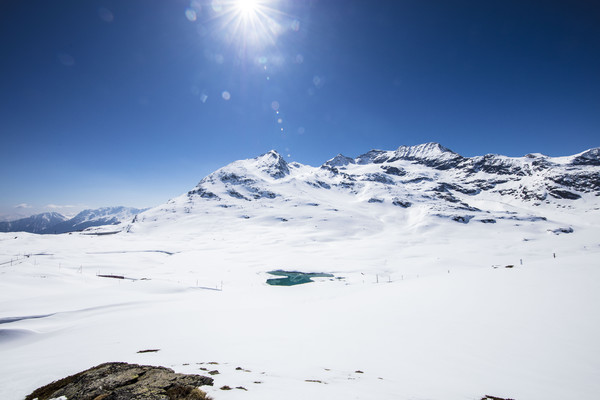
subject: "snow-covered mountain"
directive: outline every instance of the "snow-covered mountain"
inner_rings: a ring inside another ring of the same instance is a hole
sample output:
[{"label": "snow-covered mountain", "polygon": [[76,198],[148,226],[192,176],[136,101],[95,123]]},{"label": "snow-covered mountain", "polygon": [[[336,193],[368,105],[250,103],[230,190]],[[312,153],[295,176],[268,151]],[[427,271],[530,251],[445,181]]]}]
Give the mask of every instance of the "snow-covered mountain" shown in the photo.
[{"label": "snow-covered mountain", "polygon": [[[236,161],[207,176],[193,189],[118,226],[99,227],[76,235],[0,234],[0,399],[20,400],[36,388],[105,362],[116,361],[167,366],[185,374],[214,370],[215,387],[205,389],[213,398],[308,399],[439,399],[454,400],[494,398],[561,400],[596,398],[600,390],[599,372],[600,302],[600,239],[599,152],[597,148],[564,158],[532,154],[517,158],[494,155],[466,158],[434,143],[387,151],[373,150],[354,158],[338,155],[317,168],[288,161],[273,151],[253,159]],[[307,274],[315,281],[290,287],[271,286],[273,276]]]},{"label": "snow-covered mountain", "polygon": [[[585,213],[600,206],[600,157],[598,148],[567,157],[550,157],[540,154],[531,154],[518,158],[491,154],[475,157],[464,157],[434,142],[414,146],[402,146],[392,151],[372,150],[355,158],[346,157],[340,154],[318,167],[286,162],[279,153],[271,151],[253,159],[236,161],[207,176],[191,191],[140,215],[139,222],[181,219],[191,215],[199,217],[208,213],[223,216],[303,224],[309,221],[327,224],[334,220],[345,220],[344,230],[360,229],[362,219],[393,221],[411,226],[425,223],[429,219],[443,218],[460,223],[496,223],[500,221],[514,221],[544,222],[548,229],[570,229],[563,226],[553,226],[567,221],[548,220],[548,216],[559,210],[577,210]],[[137,230],[135,224],[128,229]]]},{"label": "snow-covered mountain", "polygon": [[61,214],[56,212],[47,212],[11,221],[0,222],[0,232],[20,232],[41,233],[58,224],[68,219]]},{"label": "snow-covered mountain", "polygon": [[107,225],[115,225],[125,222],[129,222],[139,213],[144,211],[145,209],[118,206],[116,207],[105,207],[97,209],[88,209],[79,213],[74,217],[70,219],[59,213],[54,212],[38,214],[29,217],[7,222],[0,222],[0,232],[25,232],[43,234],[55,234],[78,231],[91,227]]}]

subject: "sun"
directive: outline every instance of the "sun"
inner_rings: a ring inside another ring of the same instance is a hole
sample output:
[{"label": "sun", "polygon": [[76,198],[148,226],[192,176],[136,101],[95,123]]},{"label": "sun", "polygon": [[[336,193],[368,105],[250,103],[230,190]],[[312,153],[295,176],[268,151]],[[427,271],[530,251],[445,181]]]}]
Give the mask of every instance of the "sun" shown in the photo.
[{"label": "sun", "polygon": [[282,24],[283,13],[274,8],[274,4],[277,0],[230,0],[222,3],[224,6],[217,18],[220,22],[221,27],[229,33],[228,40],[244,49],[253,48],[262,48],[275,44],[278,36],[285,30]]},{"label": "sun", "polygon": [[259,1],[257,0],[236,0],[234,4],[240,14],[246,16],[254,14],[259,10],[260,6]]}]

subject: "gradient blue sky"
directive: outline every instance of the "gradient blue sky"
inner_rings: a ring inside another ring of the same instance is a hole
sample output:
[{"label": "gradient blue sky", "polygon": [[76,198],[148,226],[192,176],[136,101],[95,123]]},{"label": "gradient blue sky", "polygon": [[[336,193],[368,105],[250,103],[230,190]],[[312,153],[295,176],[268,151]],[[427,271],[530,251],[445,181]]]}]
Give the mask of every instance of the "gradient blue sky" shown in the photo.
[{"label": "gradient blue sky", "polygon": [[69,214],[85,207],[120,205],[143,207],[157,205],[190,189],[205,175],[234,160],[253,157],[275,148],[289,160],[317,166],[340,152],[353,157],[374,148],[390,149],[434,140],[465,156],[493,153],[517,156],[536,151],[554,156],[573,154],[600,145],[600,5],[598,1],[505,0],[501,1],[395,0],[261,0],[259,13],[240,14],[235,2],[164,0],[7,0],[0,2],[0,50],[2,57],[0,80],[1,215],[29,214],[49,209]]}]

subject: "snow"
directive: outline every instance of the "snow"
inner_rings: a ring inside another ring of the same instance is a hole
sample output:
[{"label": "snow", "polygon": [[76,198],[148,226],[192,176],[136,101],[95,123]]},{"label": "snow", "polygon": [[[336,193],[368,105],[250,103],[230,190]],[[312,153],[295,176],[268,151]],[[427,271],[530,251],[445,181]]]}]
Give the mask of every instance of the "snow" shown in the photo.
[{"label": "snow", "polygon": [[[599,196],[585,192],[579,200],[553,199],[546,203],[483,190],[474,196],[452,191],[454,196],[482,210],[462,212],[476,216],[467,224],[452,221],[457,206],[424,193],[442,181],[467,186],[459,170],[436,170],[404,159],[389,164],[406,169],[408,176],[392,176],[398,186],[361,179],[382,169],[374,164],[345,164],[345,173],[354,175],[357,184],[350,189],[335,185],[347,179],[324,169],[295,165],[281,176],[282,160],[270,153],[265,157],[237,162],[208,176],[197,186],[212,192],[218,199],[185,194],[139,215],[137,221],[113,236],[69,235],[0,234],[0,399],[21,399],[37,387],[104,362],[119,361],[166,366],[183,373],[207,373],[200,368],[219,371],[213,388],[202,387],[215,399],[478,399],[487,394],[518,399],[594,398],[600,390],[599,344],[600,218]],[[288,287],[267,286],[268,272],[277,269],[333,273],[335,278],[316,278],[314,283]],[[544,177],[534,176],[518,182],[510,181],[497,186],[542,185]],[[413,205],[407,208],[391,205],[391,197],[409,198]],[[307,184],[318,180],[328,183],[331,190]],[[486,216],[497,219],[495,225],[477,222]],[[276,197],[252,197],[262,191],[272,191]],[[222,181],[221,177],[234,173],[243,179]],[[573,228],[573,233],[552,234],[558,228]],[[226,194],[234,187],[246,200]],[[432,180],[405,183],[421,175]],[[97,275],[120,275],[127,279],[102,278]],[[384,203],[368,203],[371,197],[384,198]],[[219,390],[223,385],[248,389]],[[161,349],[151,353],[137,353],[145,349]],[[489,173],[477,172],[479,176],[492,179]]]},{"label": "snow", "polygon": [[395,155],[400,158],[407,159],[419,159],[423,160],[428,159],[434,159],[438,160],[453,159],[459,157],[459,155],[444,147],[437,143],[429,143],[413,146],[401,146],[396,150]]}]

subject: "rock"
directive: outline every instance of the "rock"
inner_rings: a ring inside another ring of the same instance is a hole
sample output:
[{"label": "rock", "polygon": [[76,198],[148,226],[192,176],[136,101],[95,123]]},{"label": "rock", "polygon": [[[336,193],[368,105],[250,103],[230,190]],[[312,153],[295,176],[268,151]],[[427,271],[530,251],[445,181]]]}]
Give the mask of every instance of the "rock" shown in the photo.
[{"label": "rock", "polygon": [[223,172],[218,175],[219,179],[224,183],[229,183],[233,185],[251,185],[256,183],[256,181],[247,177],[238,175],[234,173]]},{"label": "rock", "polygon": [[564,233],[568,234],[573,232],[574,231],[572,227],[558,227],[560,228],[553,229],[549,229],[546,231],[553,233],[557,235]]},{"label": "rock", "polygon": [[472,215],[467,215],[465,216],[452,216],[451,219],[456,222],[467,224],[473,217]]},{"label": "rock", "polygon": [[592,170],[585,170],[587,171],[564,172],[560,173],[555,176],[550,176],[549,179],[558,184],[577,191],[586,193],[593,192],[597,193],[600,189],[600,172],[596,172]]},{"label": "rock", "polygon": [[487,154],[487,155],[470,158],[464,160],[461,166],[466,172],[473,174],[479,172],[483,172],[496,175],[506,175],[523,176],[532,175],[523,166],[515,160],[506,157],[493,154]]},{"label": "rock", "polygon": [[588,150],[573,159],[571,162],[572,165],[585,165],[600,166],[600,148],[594,148],[589,150]]},{"label": "rock", "polygon": [[410,207],[412,205],[411,202],[403,200],[397,199],[399,198],[394,198],[392,202],[393,205],[401,207],[406,208]]},{"label": "rock", "polygon": [[437,192],[447,192],[447,193],[451,190],[453,190],[464,194],[471,195],[475,195],[479,193],[479,190],[467,188],[459,185],[445,182],[440,182],[433,190]]},{"label": "rock", "polygon": [[227,193],[228,195],[234,198],[241,199],[249,201],[251,200],[249,199],[233,189],[231,189],[227,191]]},{"label": "rock", "polygon": [[313,186],[317,186],[326,189],[331,189],[331,186],[325,182],[318,180],[313,185]]},{"label": "rock", "polygon": [[357,157],[355,162],[360,165],[363,165],[371,163],[380,164],[389,161],[389,156],[390,152],[379,150],[370,150],[370,151]]},{"label": "rock", "polygon": [[196,400],[208,400],[207,394],[197,388],[201,386],[214,384],[212,378],[199,375],[189,375],[176,373],[169,368],[125,363],[120,362],[102,364],[71,376],[59,380],[37,389],[25,398],[25,400],[46,400],[58,398],[64,396],[70,400]]},{"label": "rock", "polygon": [[366,181],[378,182],[381,183],[391,185],[395,184],[395,181],[389,177],[384,174],[380,173],[365,173],[364,176],[363,180]]},{"label": "rock", "polygon": [[188,192],[188,197],[190,197],[194,195],[198,195],[202,198],[209,199],[219,200],[219,197],[215,194],[214,193],[209,191],[204,188],[199,186],[200,187],[197,187],[193,190]]},{"label": "rock", "polygon": [[381,167],[385,172],[387,174],[398,176],[402,176],[406,175],[406,171],[404,169],[391,166],[381,166]]},{"label": "rock", "polygon": [[577,200],[578,199],[582,197],[580,195],[569,191],[556,188],[550,188],[549,190],[549,194],[553,197],[559,199]]}]

